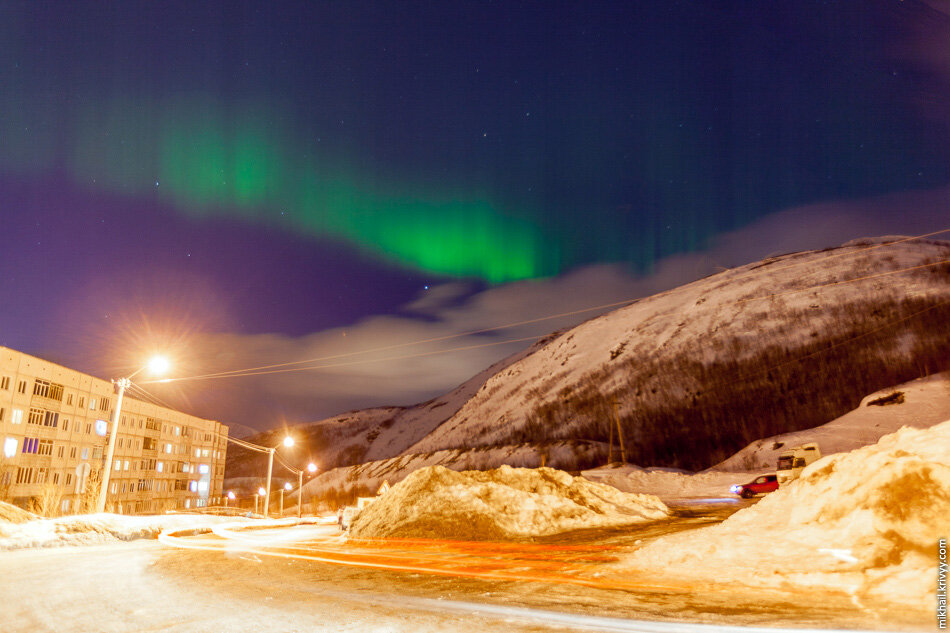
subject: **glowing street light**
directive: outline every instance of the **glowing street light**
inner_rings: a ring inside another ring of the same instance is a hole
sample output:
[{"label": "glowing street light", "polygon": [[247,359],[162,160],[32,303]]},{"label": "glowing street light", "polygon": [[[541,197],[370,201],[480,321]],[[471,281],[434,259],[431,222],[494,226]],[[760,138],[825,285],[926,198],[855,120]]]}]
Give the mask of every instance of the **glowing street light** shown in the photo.
[{"label": "glowing street light", "polygon": [[113,463],[118,429],[125,390],[132,385],[131,379],[145,369],[157,376],[169,369],[170,363],[165,357],[155,356],[144,365],[127,377],[112,381],[117,388],[117,404],[113,415],[112,426],[108,444],[107,453],[96,506],[97,512],[104,512]]},{"label": "glowing street light", "polygon": [[292,485],[288,482],[285,482],[284,486],[280,490],[279,518],[283,518],[284,496],[284,490],[289,491],[292,489]]},{"label": "glowing street light", "polygon": [[233,500],[235,499],[235,495],[233,491],[229,491],[225,497],[224,502],[225,507],[229,506],[228,505],[229,500]]}]

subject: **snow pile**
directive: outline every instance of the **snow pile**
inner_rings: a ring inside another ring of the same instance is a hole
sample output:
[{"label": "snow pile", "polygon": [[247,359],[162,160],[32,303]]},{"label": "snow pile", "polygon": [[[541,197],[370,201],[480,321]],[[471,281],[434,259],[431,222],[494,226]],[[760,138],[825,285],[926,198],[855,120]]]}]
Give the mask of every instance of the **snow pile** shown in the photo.
[{"label": "snow pile", "polygon": [[716,526],[659,539],[634,553],[623,565],[704,579],[770,585],[799,585],[845,590],[864,605],[884,601],[920,609],[932,609],[936,580],[937,540],[950,532],[950,421],[926,429],[905,428],[880,440],[877,444],[846,453],[827,456],[804,469],[801,478]]},{"label": "snow pile", "polygon": [[676,469],[652,467],[644,468],[629,464],[612,464],[595,469],[583,471],[583,476],[591,480],[606,484],[625,492],[653,494],[663,499],[671,499],[706,497],[733,497],[729,489],[732,484],[743,483],[754,478],[755,474],[744,475],[728,472],[705,471],[698,473]]},{"label": "snow pile", "polygon": [[199,529],[223,522],[240,520],[235,518],[203,515],[162,515],[128,516],[103,513],[101,514],[64,516],[52,519],[38,519],[17,523],[0,519],[0,551],[27,548],[98,544],[112,541],[156,538],[162,530]]},{"label": "snow pile", "polygon": [[355,517],[350,533],[354,538],[382,538],[386,537],[476,540],[501,540],[524,539],[584,528],[616,526],[666,518],[670,510],[655,496],[631,494],[550,468],[526,469],[503,466],[495,470],[456,472],[437,465],[416,471]]},{"label": "snow pile", "polygon": [[4,524],[16,524],[38,518],[37,516],[14,505],[0,501],[0,534],[2,534]]}]

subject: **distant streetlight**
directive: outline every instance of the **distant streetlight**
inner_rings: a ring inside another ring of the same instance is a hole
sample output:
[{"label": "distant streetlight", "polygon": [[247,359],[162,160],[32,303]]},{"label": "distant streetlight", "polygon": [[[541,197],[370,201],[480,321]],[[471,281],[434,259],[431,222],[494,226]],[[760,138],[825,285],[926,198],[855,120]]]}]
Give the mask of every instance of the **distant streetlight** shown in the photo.
[{"label": "distant streetlight", "polygon": [[279,515],[280,519],[283,517],[284,497],[284,492],[285,490],[289,491],[293,488],[289,482],[285,482],[284,486],[280,490]]},{"label": "distant streetlight", "polygon": [[228,505],[229,500],[233,500],[235,499],[235,495],[233,491],[229,491],[225,497],[225,502],[224,504],[226,508]]},{"label": "distant streetlight", "polygon": [[132,385],[131,379],[145,369],[155,376],[160,375],[169,369],[170,363],[164,356],[154,356],[144,365],[127,377],[112,381],[117,388],[117,402],[113,417],[105,462],[96,506],[97,512],[104,512],[113,463],[118,429],[125,390]]},{"label": "distant streetlight", "polygon": [[[298,472],[298,488],[297,492],[298,496],[298,518],[302,518],[302,485],[303,469]],[[317,467],[315,463],[312,462],[307,465],[307,471],[312,475],[317,471]]]}]

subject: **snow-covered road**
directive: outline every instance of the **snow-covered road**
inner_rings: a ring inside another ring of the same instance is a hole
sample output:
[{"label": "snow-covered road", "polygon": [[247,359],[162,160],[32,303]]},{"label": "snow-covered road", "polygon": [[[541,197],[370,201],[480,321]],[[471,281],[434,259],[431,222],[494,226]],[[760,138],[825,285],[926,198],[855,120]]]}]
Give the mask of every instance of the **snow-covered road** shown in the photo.
[{"label": "snow-covered road", "polygon": [[[820,603],[812,596],[797,603],[760,596],[710,592],[703,587],[649,588],[642,591],[549,582],[536,578],[523,580],[459,577],[326,564],[300,557],[269,555],[309,541],[326,550],[345,551],[332,526],[300,526],[260,531],[217,530],[226,540],[210,535],[190,537],[187,542],[214,550],[174,549],[151,540],[87,547],[24,550],[0,553],[0,593],[3,597],[3,631],[189,631],[419,631],[548,631],[734,631],[755,632],[750,626],[882,628],[873,619],[826,595]],[[462,570],[479,558],[483,565],[516,552],[523,572],[529,573],[536,563],[561,563],[570,551],[584,559],[654,536],[655,527],[650,532],[582,537],[583,544],[565,540],[537,546],[515,547],[509,551],[460,551],[458,544],[439,551],[410,549],[430,562],[455,559]],[[694,516],[669,530],[705,522]],[[647,586],[652,579],[627,579]],[[366,554],[358,546],[350,555]],[[495,573],[498,565],[482,568]]]}]

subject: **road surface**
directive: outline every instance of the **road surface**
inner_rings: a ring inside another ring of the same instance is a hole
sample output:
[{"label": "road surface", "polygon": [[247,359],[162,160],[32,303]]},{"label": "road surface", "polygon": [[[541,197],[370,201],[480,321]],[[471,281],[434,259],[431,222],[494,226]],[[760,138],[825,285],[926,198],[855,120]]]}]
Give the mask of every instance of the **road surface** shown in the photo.
[{"label": "road surface", "polygon": [[624,551],[661,534],[700,526],[723,519],[738,506],[710,504],[680,510],[673,520],[634,529],[570,535],[530,544],[343,543],[333,525],[289,527],[173,537],[160,542],[143,540],[103,546],[14,551],[0,554],[3,633],[23,631],[178,631],[191,633],[203,631],[352,631],[395,632],[475,631],[479,633],[545,631],[724,631],[744,627],[846,628],[908,630],[897,614],[868,614],[838,595],[789,596],[729,588],[671,584],[655,578],[623,577],[609,571],[609,562]]}]

